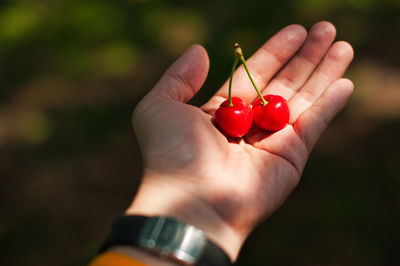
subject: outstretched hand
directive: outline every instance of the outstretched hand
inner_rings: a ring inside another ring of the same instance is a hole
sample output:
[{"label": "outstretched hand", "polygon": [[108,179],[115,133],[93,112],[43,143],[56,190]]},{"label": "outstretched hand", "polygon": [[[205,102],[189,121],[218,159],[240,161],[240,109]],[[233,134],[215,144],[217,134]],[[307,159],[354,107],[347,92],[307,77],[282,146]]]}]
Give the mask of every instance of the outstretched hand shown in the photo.
[{"label": "outstretched hand", "polygon": [[[143,99],[136,108],[133,115],[133,122],[144,160],[144,178],[135,199],[127,213],[134,214],[174,216],[201,229],[227,252],[231,258],[235,259],[245,239],[258,223],[272,214],[285,200],[298,183],[310,152],[321,134],[335,115],[342,109],[353,90],[352,82],[342,77],[353,57],[352,47],[346,42],[333,42],[335,35],[335,27],[326,21],[314,25],[308,34],[302,26],[292,25],[284,28],[263,45],[247,62],[254,79],[263,94],[278,94],[287,99],[291,113],[290,123],[283,130],[273,133],[254,128],[242,139],[228,139],[213,125],[213,113],[228,96],[228,83],[226,82],[208,102],[200,108],[186,104],[202,86],[207,76],[209,61],[206,51],[199,45],[192,46],[169,68],[157,84]],[[240,97],[251,103],[257,99],[257,95],[242,66],[236,70],[233,81],[233,95]]]}]

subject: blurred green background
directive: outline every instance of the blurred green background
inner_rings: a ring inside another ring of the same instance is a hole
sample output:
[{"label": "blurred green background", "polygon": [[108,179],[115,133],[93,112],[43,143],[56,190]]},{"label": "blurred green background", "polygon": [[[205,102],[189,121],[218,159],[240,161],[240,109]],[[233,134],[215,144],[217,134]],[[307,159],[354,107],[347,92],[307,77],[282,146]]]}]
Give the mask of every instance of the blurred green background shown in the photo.
[{"label": "blurred green background", "polygon": [[0,5],[0,241],[1,265],[86,265],[108,232],[111,221],[123,212],[130,202],[138,185],[142,169],[139,150],[131,128],[130,117],[135,104],[154,84],[168,65],[193,43],[201,43],[208,50],[211,62],[209,77],[203,89],[193,100],[193,104],[200,104],[213,94],[229,75],[232,59],[232,43],[239,40],[247,55],[251,54],[273,34],[288,24],[297,23],[309,28],[318,20],[329,20],[335,24],[338,32],[337,39],[349,41],[355,48],[355,59],[346,76],[354,81],[356,90],[345,110],[337,117],[318,143],[305,170],[302,181],[285,205],[249,237],[236,265],[364,265],[400,265],[400,52],[400,0],[359,0],[203,1],[149,1],[141,0],[88,1],[68,0],[1,0]]}]

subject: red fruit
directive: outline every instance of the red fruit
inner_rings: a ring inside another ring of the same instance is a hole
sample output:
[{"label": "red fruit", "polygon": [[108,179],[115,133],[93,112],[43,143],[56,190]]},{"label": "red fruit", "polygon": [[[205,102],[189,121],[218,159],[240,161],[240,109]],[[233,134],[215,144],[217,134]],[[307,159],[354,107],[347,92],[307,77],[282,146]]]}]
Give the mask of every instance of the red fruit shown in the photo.
[{"label": "red fruit", "polygon": [[259,127],[269,131],[277,131],[285,127],[288,122],[290,117],[290,113],[287,101],[282,97],[278,95],[267,95],[262,97],[268,102],[265,106],[259,97],[254,103],[252,107],[254,117],[254,121]]},{"label": "red fruit", "polygon": [[248,133],[252,125],[253,119],[253,113],[251,107],[242,99],[238,97],[232,97],[232,102],[233,106],[229,106],[229,100],[225,100],[220,106],[217,110],[215,114],[215,119],[216,123],[222,132],[227,135],[233,137],[241,137]]}]

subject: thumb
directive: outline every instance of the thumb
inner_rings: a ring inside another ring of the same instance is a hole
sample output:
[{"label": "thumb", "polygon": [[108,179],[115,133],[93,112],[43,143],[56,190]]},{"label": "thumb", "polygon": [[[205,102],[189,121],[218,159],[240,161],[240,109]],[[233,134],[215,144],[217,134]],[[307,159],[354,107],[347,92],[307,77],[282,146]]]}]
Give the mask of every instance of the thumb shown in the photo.
[{"label": "thumb", "polygon": [[206,79],[209,67],[209,59],[206,51],[201,45],[193,45],[168,68],[160,80],[152,90],[146,95],[147,100],[153,100],[156,98],[166,98],[182,102],[186,102],[190,100],[201,87]]}]

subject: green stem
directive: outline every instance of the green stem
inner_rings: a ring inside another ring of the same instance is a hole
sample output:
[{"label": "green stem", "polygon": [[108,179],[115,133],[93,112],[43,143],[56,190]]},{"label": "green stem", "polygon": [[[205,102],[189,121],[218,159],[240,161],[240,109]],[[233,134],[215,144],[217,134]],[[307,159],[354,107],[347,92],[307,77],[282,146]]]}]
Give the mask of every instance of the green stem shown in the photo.
[{"label": "green stem", "polygon": [[233,106],[231,94],[232,81],[235,69],[239,59],[238,58],[236,55],[235,56],[232,69],[230,76],[229,85],[229,106]]},{"label": "green stem", "polygon": [[252,77],[248,68],[245,60],[243,54],[242,50],[239,44],[237,43],[236,42],[234,46],[235,50],[235,53],[238,58],[239,56],[239,58],[243,65],[254,87],[258,94],[261,99],[264,106],[269,103],[264,99],[264,98],[259,90],[256,85]]}]

